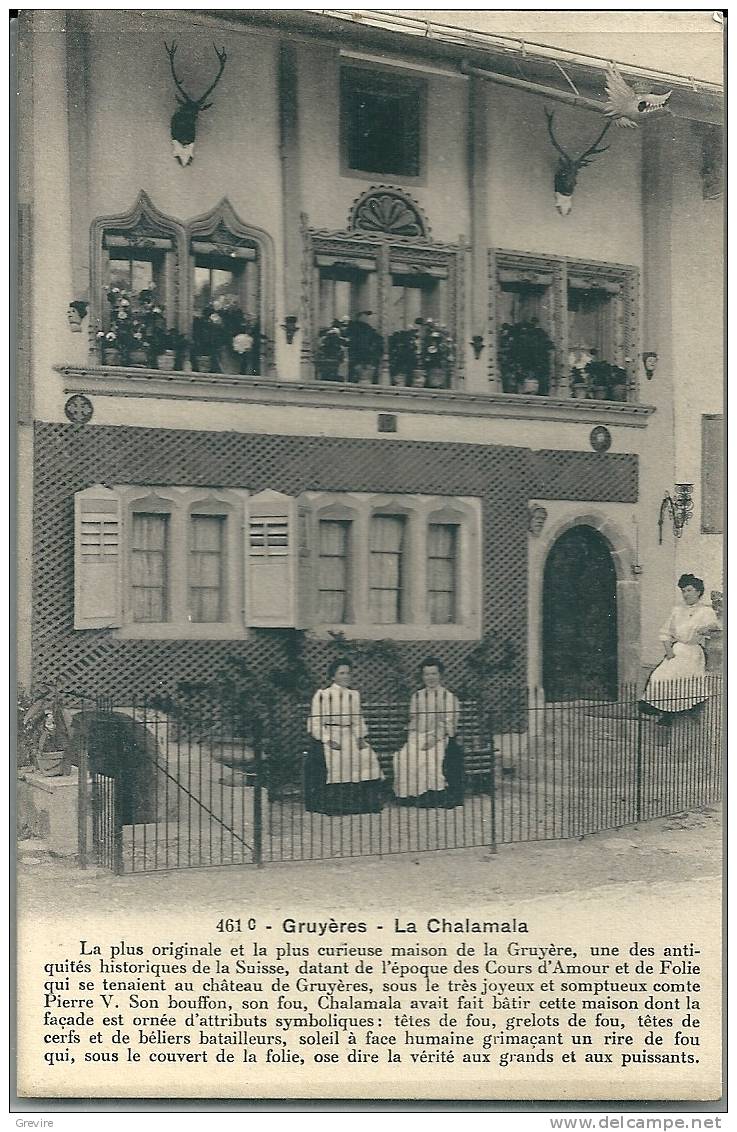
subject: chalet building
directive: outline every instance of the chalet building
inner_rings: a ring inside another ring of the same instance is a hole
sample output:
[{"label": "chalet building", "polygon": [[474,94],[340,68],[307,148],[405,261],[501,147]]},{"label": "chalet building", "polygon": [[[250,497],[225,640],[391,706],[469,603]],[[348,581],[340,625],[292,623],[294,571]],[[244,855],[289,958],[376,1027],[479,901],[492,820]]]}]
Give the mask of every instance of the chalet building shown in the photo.
[{"label": "chalet building", "polygon": [[[560,699],[638,679],[660,657],[659,634],[684,569],[704,576],[707,591],[721,591],[722,202],[720,198],[721,90],[712,84],[623,65],[613,74],[606,61],[403,19],[293,11],[167,12],[35,10],[21,14],[18,176],[19,306],[20,670],[23,683],[51,682],[79,693],[128,697],[213,678],[233,656],[256,668],[270,664],[285,630],[303,630],[305,654],[316,675],[335,652],[334,639],[394,642],[409,666],[430,652],[445,659],[451,685],[461,682],[465,658],[483,642],[508,655],[512,677]],[[671,90],[667,107],[624,129],[602,114],[607,81],[629,86],[633,108]],[[579,175],[573,198],[560,190],[566,159]]]}]

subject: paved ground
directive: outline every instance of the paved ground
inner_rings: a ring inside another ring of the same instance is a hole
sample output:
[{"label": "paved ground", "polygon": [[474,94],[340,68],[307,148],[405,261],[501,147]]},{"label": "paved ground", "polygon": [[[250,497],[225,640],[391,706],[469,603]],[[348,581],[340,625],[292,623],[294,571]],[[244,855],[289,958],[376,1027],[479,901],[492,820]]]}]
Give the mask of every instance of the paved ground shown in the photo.
[{"label": "paved ground", "polygon": [[576,893],[579,900],[596,897],[645,901],[658,885],[688,898],[689,891],[714,899],[719,892],[722,850],[720,810],[711,808],[588,837],[578,841],[556,841],[502,847],[495,856],[475,849],[320,862],[271,864],[263,868],[236,866],[119,877],[94,869],[83,872],[66,862],[20,857],[18,895],[20,916],[37,916],[47,926],[51,920],[135,913],[148,905],[159,914],[215,910],[219,915],[240,914],[246,900],[251,908],[322,907],[334,914],[343,907],[371,911],[392,907],[401,911],[479,906],[505,900],[536,900]]}]

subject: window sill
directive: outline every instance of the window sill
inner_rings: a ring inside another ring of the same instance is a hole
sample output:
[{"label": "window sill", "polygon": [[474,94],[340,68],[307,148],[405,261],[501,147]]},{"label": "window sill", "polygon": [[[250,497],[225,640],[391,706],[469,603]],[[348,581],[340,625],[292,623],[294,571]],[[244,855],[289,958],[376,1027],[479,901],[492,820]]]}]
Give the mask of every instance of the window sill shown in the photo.
[{"label": "window sill", "polygon": [[298,383],[271,377],[253,377],[92,365],[61,365],[54,368],[65,378],[64,394],[83,393],[89,396],[120,396],[164,400],[273,404],[333,408],[364,408],[368,410],[492,418],[552,420],[582,422],[602,422],[644,428],[655,407],[642,404],[547,397],[533,394],[473,393],[457,390],[412,389],[407,387],[342,384],[319,381]]},{"label": "window sill", "polygon": [[233,640],[246,638],[248,632],[242,624],[228,622],[214,623],[167,622],[169,623],[131,623],[113,630],[112,635],[118,639],[139,640]]},{"label": "window sill", "polygon": [[331,634],[338,634],[347,639],[411,641],[476,641],[481,639],[481,629],[479,625],[457,624],[432,625],[424,624],[390,624],[378,625],[367,623],[353,623],[332,625],[313,625],[309,631],[310,636],[319,639],[332,639]]}]

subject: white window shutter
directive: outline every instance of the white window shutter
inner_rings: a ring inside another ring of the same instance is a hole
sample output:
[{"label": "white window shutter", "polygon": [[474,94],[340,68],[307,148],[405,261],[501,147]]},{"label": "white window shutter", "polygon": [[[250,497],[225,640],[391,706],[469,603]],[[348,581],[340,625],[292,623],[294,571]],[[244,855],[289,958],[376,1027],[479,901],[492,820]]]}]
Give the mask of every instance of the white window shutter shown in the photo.
[{"label": "white window shutter", "polygon": [[297,509],[297,597],[296,628],[307,628],[313,623],[314,613],[313,590],[314,586],[313,565],[313,533],[311,525],[311,508],[300,500]]},{"label": "white window shutter", "polygon": [[74,629],[87,629],[118,627],[121,623],[121,570],[122,540],[121,501],[116,492],[100,484],[75,494],[74,563]]},{"label": "white window shutter", "polygon": [[266,490],[250,497],[248,522],[246,526],[246,543],[247,621],[251,627],[295,627],[297,614],[296,605],[296,565],[297,559],[295,509],[295,501],[282,493]]}]

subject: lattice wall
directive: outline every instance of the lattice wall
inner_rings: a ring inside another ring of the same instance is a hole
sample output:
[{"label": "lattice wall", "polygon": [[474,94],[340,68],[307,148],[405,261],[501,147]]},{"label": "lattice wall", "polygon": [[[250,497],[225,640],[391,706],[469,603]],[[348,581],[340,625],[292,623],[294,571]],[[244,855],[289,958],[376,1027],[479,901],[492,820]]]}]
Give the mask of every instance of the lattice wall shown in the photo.
[{"label": "lattice wall", "polygon": [[[245,641],[145,641],[116,639],[110,631],[73,631],[73,493],[97,482],[274,489],[291,494],[309,490],[476,495],[483,499],[484,531],[483,627],[503,640],[510,639],[516,648],[515,679],[524,681],[526,669],[527,499],[541,496],[597,501],[636,500],[637,457],[566,452],[535,453],[523,448],[336,438],[312,438],[117,427],[37,424],[36,428],[34,496],[34,680],[55,682],[78,693],[119,697],[175,690],[179,681],[204,682],[216,675],[229,657],[240,656],[248,665],[267,668],[284,660],[272,633],[256,631]],[[450,685],[460,687],[464,678],[463,660],[474,644],[417,642],[400,646],[409,672],[431,651],[446,660]],[[386,674],[375,660],[358,664],[356,678],[366,697],[380,693]],[[336,647],[328,642],[308,641],[305,657],[318,683]]]}]

